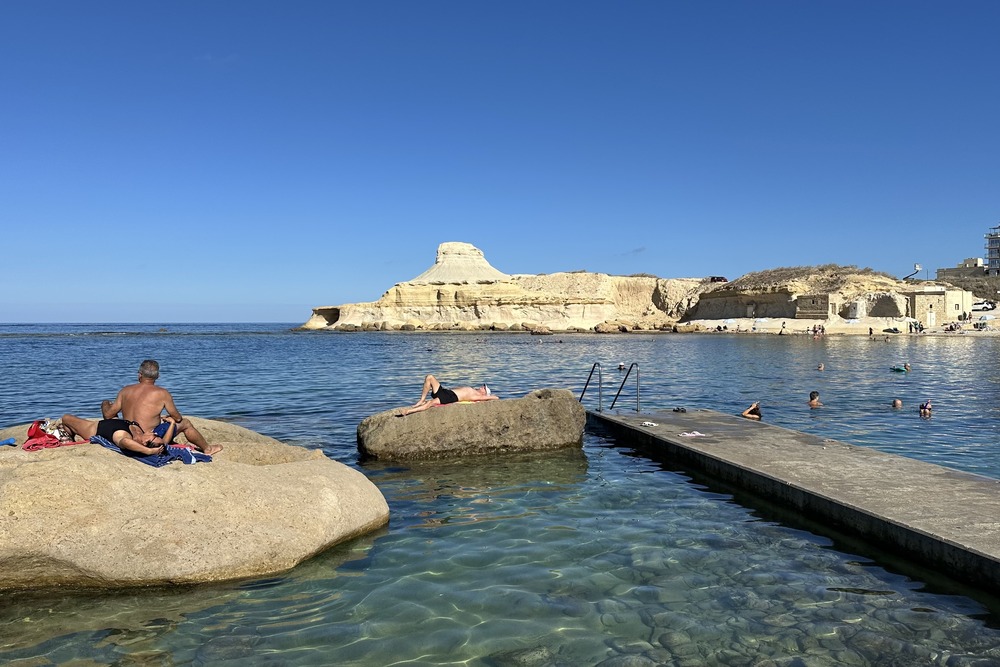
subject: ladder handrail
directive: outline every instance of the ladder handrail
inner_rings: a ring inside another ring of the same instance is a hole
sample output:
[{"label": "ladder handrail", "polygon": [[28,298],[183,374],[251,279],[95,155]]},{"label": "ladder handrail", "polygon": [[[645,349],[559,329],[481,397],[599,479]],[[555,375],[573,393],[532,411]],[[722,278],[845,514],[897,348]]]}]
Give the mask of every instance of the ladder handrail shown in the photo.
[{"label": "ladder handrail", "polygon": [[579,402],[583,403],[583,398],[591,380],[595,370],[598,372],[598,380],[599,402],[598,412],[603,412],[603,393],[602,389],[603,385],[602,376],[602,368],[600,362],[595,362],[592,367],[580,396]]},{"label": "ladder handrail", "polygon": [[633,362],[629,367],[621,384],[609,409],[613,409],[618,398],[631,372],[633,367],[636,369],[636,413],[640,412],[640,400],[639,379],[640,377],[639,366],[637,362]]}]

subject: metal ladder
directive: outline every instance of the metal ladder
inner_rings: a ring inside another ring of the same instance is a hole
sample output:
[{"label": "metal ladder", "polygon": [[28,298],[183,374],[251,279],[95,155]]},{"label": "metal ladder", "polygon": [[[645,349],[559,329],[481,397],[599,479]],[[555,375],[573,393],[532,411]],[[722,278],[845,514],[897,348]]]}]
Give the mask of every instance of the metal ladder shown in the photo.
[{"label": "metal ladder", "polygon": [[[616,403],[634,367],[636,374],[636,404],[635,411],[640,413],[640,375],[638,363],[633,362],[629,367],[622,381],[609,409],[614,409]],[[581,404],[596,369],[598,376],[598,381],[599,403],[598,412],[603,412],[603,392],[602,369],[600,362],[595,362],[592,367],[580,396],[579,400]]]}]

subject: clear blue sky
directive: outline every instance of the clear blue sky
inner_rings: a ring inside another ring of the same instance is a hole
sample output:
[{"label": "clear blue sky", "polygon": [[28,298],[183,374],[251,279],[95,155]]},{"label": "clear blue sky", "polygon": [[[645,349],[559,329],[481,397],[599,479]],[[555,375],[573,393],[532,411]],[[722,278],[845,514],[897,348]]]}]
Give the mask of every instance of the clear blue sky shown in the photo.
[{"label": "clear blue sky", "polygon": [[653,1],[153,2],[12,0],[0,3],[0,222],[7,261],[0,278],[0,322],[305,322],[314,306],[374,300],[395,283],[413,278],[432,265],[439,242],[464,240],[480,248],[494,267],[509,274],[579,270],[667,277],[730,276],[781,266],[841,263],[906,275],[916,261],[931,271],[983,253],[984,233],[1000,221],[1000,1]]}]

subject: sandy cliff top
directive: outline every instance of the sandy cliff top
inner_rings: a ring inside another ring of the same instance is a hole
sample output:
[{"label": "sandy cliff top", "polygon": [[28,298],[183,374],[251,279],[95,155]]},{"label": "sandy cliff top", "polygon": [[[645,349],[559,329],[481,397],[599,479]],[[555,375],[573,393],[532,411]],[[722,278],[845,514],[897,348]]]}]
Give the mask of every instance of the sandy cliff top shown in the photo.
[{"label": "sandy cliff top", "polygon": [[720,293],[731,292],[787,292],[795,294],[841,293],[853,296],[878,292],[898,291],[906,284],[887,274],[878,272],[868,268],[860,269],[855,266],[843,266],[830,264],[820,266],[786,267],[750,273],[728,283],[721,284],[715,291]]},{"label": "sandy cliff top", "polygon": [[511,280],[509,276],[491,266],[480,249],[468,243],[460,242],[445,242],[438,246],[435,264],[415,278],[409,281],[408,284],[469,284],[498,282]]}]

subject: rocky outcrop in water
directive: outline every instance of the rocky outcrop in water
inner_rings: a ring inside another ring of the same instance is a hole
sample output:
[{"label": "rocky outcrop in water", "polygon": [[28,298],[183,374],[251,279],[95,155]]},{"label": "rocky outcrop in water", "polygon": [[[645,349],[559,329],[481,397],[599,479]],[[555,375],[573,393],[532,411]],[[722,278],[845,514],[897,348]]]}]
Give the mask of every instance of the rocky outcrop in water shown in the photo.
[{"label": "rocky outcrop in water", "polygon": [[412,280],[395,284],[378,301],[316,308],[302,328],[342,331],[398,330],[407,331],[527,331],[541,335],[555,331],[611,333],[660,330],[685,331],[684,322],[713,320],[775,318],[814,320],[832,324],[880,318],[888,321],[911,316],[926,321],[932,309],[943,317],[971,310],[972,296],[945,283],[910,283],[870,269],[836,265],[779,268],[747,274],[733,281],[706,279],[668,279],[642,275],[624,277],[585,272],[509,275],[491,267],[480,250],[466,243],[450,242],[439,246],[435,265]]},{"label": "rocky outcrop in water", "polygon": [[[156,469],[95,444],[86,443],[29,453],[17,447],[0,447],[0,561],[0,589],[25,589],[64,586],[105,588],[210,582],[280,573],[331,546],[379,528],[388,522],[388,506],[380,491],[364,475],[315,451],[287,445],[233,424],[191,418],[210,442],[225,445],[211,463],[173,464]],[[13,437],[23,444],[27,424],[0,430],[0,440]]]},{"label": "rocky outcrop in water", "polygon": [[570,391],[562,389],[535,390],[523,398],[471,403],[455,403],[400,417],[396,409],[367,417],[359,425],[357,431],[358,449],[364,456],[385,460],[459,458],[517,452],[540,451],[581,446],[586,417],[585,409]]},{"label": "rocky outcrop in water", "polygon": [[651,330],[667,328],[686,314],[709,283],[698,279],[663,279],[651,276],[612,276],[600,273],[578,272],[532,275],[508,275],[492,267],[479,249],[467,243],[451,242],[439,245],[435,265],[414,279],[396,284],[377,301],[315,308],[311,318],[302,328],[348,331],[367,330],[437,330],[594,331],[598,323],[618,322],[629,330]]}]

